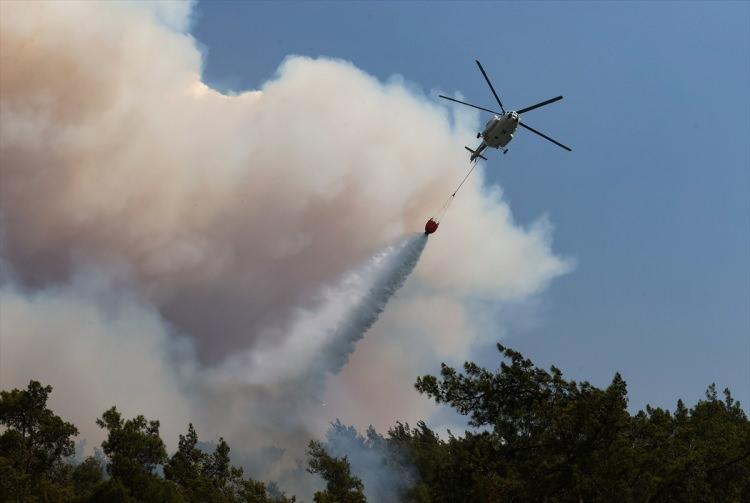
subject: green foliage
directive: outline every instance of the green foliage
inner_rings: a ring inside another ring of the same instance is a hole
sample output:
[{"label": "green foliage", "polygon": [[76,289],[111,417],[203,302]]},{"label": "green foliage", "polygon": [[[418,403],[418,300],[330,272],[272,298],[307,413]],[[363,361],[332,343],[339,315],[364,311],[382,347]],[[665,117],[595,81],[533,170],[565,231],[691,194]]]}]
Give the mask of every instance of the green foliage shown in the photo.
[{"label": "green foliage", "polygon": [[443,364],[440,377],[424,376],[416,380],[416,389],[468,416],[471,425],[483,430],[478,433],[467,432],[463,438],[449,437],[447,441],[438,440],[422,423],[415,431],[401,424],[389,433],[392,440],[399,443],[417,468],[422,480],[411,496],[414,501],[455,501],[462,498],[474,501],[747,501],[750,494],[750,422],[726,389],[724,401],[718,399],[714,385],[710,386],[705,400],[688,410],[680,400],[674,413],[649,407],[632,417],[628,412],[626,384],[618,373],[606,389],[599,389],[586,382],[566,381],[555,366],[549,372],[536,367],[519,353],[498,344],[498,349],[511,363],[502,362],[498,372],[491,372],[472,363],[465,363],[463,374]]},{"label": "green foliage", "polygon": [[163,463],[167,457],[165,446],[159,435],[159,421],[147,421],[144,416],[140,415],[131,420],[123,420],[115,406],[103,413],[102,417],[96,421],[98,425],[108,431],[108,437],[102,444],[103,450],[110,461],[106,469],[111,476],[127,482],[138,476],[146,474],[152,474],[158,465]]},{"label": "green foliage", "polygon": [[107,471],[114,480],[122,483],[134,498],[146,501],[180,501],[176,489],[171,483],[166,482],[155,474],[156,467],[164,463],[167,458],[166,448],[159,434],[159,421],[148,421],[141,415],[125,421],[114,406],[103,413],[102,417],[96,421],[100,427],[107,430],[109,436],[102,444],[102,448],[109,460]]},{"label": "green foliage", "polygon": [[230,447],[221,437],[212,455],[198,448],[198,436],[192,424],[190,424],[186,435],[180,435],[178,449],[164,467],[164,477],[178,485],[186,501],[191,502],[219,503],[244,502],[250,503],[293,502],[294,498],[289,499],[282,493],[270,497],[264,483],[243,478],[243,470],[232,466],[229,457]]},{"label": "green foliage", "polygon": [[83,494],[92,492],[103,479],[103,473],[105,468],[101,460],[93,456],[89,456],[82,462],[75,467],[72,472],[71,479],[77,494]]},{"label": "green foliage", "polygon": [[[713,383],[692,409],[678,399],[674,412],[648,406],[632,416],[627,409],[627,385],[618,373],[604,390],[588,383],[565,380],[559,369],[542,370],[517,352],[499,345],[503,360],[496,372],[465,362],[462,372],[443,364],[439,376],[426,375],[417,379],[416,390],[465,414],[474,430],[441,438],[422,421],[413,426],[398,422],[384,437],[370,428],[364,436],[336,421],[325,445],[312,440],[308,448],[308,472],[322,476],[327,487],[313,496],[316,503],[364,503],[365,486],[353,472],[346,453],[356,451],[357,469],[379,471],[381,483],[385,472],[408,474],[386,489],[388,502],[396,493],[398,501],[426,503],[515,501],[522,502],[750,502],[750,421],[727,389],[721,397]],[[102,447],[107,459],[90,457],[75,466],[65,459],[73,454],[76,429],[46,407],[51,388],[32,380],[26,389],[0,392],[0,501],[37,502],[294,503],[271,484],[244,478],[243,469],[231,466],[229,445],[220,437],[212,451],[202,450],[193,424],[179,439],[178,450],[169,458],[159,432],[159,423],[140,416],[127,420],[112,406],[96,422],[108,432]],[[381,500],[383,495],[370,488],[373,500]]]},{"label": "green foliage", "polygon": [[78,432],[74,425],[66,422],[47,408],[47,401],[52,388],[31,380],[25,390],[0,391],[0,424],[5,430],[0,437],[0,500],[59,500],[65,497],[65,490],[57,486],[54,481],[60,478],[62,458],[74,454],[74,443],[72,439]]},{"label": "green foliage", "polygon": [[[159,435],[159,421],[147,421],[142,415],[126,421],[114,406],[103,413],[96,423],[107,431],[107,439],[101,444],[107,459],[106,464],[97,457],[89,457],[77,465],[66,463],[63,458],[74,454],[73,436],[78,433],[77,429],[54,414],[45,406],[52,387],[31,381],[26,390],[3,391],[0,395],[0,425],[4,430],[0,438],[0,501],[33,502],[126,503],[152,502],[173,503],[189,502],[246,503],[293,503],[295,498],[288,498],[274,487],[270,497],[264,483],[243,477],[243,470],[231,465],[228,444],[220,438],[214,453],[208,454],[197,448],[198,437],[191,423],[186,436],[180,435],[178,451],[168,459],[164,443]],[[157,475],[158,466],[163,466],[165,477]],[[111,478],[104,479],[105,469]]]},{"label": "green foliage", "polygon": [[350,465],[346,457],[336,458],[329,455],[320,442],[312,441],[308,445],[309,465],[308,472],[318,474],[326,481],[326,490],[316,492],[313,499],[317,503],[362,503],[366,501],[363,492],[363,484],[356,476],[352,475]]},{"label": "green foliage", "polygon": [[179,435],[179,446],[177,451],[164,466],[164,474],[166,479],[174,482],[179,486],[188,501],[196,501],[202,498],[208,501],[213,501],[209,495],[213,493],[213,486],[204,476],[204,472],[207,461],[208,455],[196,447],[198,441],[198,437],[191,423],[186,436]]}]

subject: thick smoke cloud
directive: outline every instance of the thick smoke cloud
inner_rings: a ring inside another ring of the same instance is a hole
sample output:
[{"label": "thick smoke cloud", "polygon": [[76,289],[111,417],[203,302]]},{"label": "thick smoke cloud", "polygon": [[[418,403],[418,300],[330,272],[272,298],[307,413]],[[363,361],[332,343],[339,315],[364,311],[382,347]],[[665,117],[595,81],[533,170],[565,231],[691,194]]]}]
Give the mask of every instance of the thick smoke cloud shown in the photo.
[{"label": "thick smoke cloud", "polygon": [[[323,316],[348,276],[408,233],[418,230],[459,181],[467,165],[462,145],[472,140],[477,116],[461,111],[454,114],[395,78],[384,84],[345,61],[288,57],[262,89],[230,95],[217,92],[201,82],[202,55],[188,31],[190,7],[187,3],[53,2],[0,2],[0,299],[0,383],[4,389],[37,378],[55,385],[55,409],[78,424],[92,446],[101,437],[92,420],[114,401],[126,411],[160,418],[170,445],[192,418],[206,437],[225,435],[236,449],[250,451],[276,444],[296,456],[310,435],[323,433],[331,419],[377,417],[378,428],[396,419],[413,421],[431,410],[410,389],[414,376],[445,357],[464,358],[478,332],[467,317],[466,298],[515,303],[535,295],[570,266],[551,252],[549,223],[543,218],[527,230],[516,225],[499,188],[484,188],[481,169],[467,182],[406,287],[360,344],[340,374],[327,377],[314,401],[300,394],[289,368],[305,373],[320,363],[313,358],[320,330],[296,343],[301,321]],[[346,361],[351,344],[328,370],[335,371]]]},{"label": "thick smoke cloud", "polygon": [[0,380],[3,389],[13,386],[25,387],[29,379],[37,379],[56,387],[50,399],[52,408],[77,425],[88,445],[97,446],[103,438],[94,420],[104,409],[116,404],[124,413],[131,416],[146,412],[153,418],[164,418],[162,432],[172,443],[185,429],[181,423],[192,414],[191,405],[185,398],[192,383],[195,370],[191,365],[190,345],[170,334],[158,312],[100,278],[84,275],[75,278],[69,285],[49,288],[29,294],[7,284],[0,289]]}]

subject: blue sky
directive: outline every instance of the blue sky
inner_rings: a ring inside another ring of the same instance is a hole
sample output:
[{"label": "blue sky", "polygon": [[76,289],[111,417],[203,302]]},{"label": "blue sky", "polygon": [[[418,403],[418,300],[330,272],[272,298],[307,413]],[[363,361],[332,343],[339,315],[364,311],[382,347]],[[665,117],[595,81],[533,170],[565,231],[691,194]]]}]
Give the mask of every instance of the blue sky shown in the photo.
[{"label": "blue sky", "polygon": [[[731,388],[747,409],[750,402],[750,3],[638,2],[425,3],[419,2],[200,2],[192,30],[207,52],[203,79],[220,89],[256,89],[271,76],[287,54],[343,58],[383,80],[397,73],[422,90],[461,91],[467,100],[492,109],[494,100],[472,61],[481,59],[506,107],[518,109],[562,93],[564,100],[524,116],[530,125],[573,147],[572,154],[523,131],[517,134],[506,157],[492,151],[487,169],[491,182],[501,184],[516,218],[524,226],[546,212],[555,227],[553,248],[557,254],[576,259],[576,270],[555,282],[541,297],[537,323],[516,325],[504,342],[545,366],[555,363],[569,376],[605,386],[618,370],[629,384],[631,409],[651,404],[672,408],[678,397],[694,404],[711,381]],[[496,366],[496,356],[477,356],[484,365]]]}]

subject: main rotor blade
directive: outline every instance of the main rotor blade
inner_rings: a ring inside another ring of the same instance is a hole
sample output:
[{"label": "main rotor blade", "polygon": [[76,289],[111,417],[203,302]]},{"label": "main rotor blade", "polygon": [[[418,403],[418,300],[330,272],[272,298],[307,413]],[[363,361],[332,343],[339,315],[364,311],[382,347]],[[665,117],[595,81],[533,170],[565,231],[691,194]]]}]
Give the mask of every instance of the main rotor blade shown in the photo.
[{"label": "main rotor blade", "polygon": [[563,99],[563,96],[559,96],[545,101],[525,108],[517,111],[518,115],[540,107],[544,106]]},{"label": "main rotor blade", "polygon": [[439,97],[455,102],[468,106],[476,108],[485,111],[495,114],[501,115],[500,113],[492,110],[481,107],[468,103],[448,97],[443,95],[439,95]]},{"label": "main rotor blade", "polygon": [[570,148],[562,144],[548,136],[519,121],[519,125],[542,137],[568,151],[572,151]]},{"label": "main rotor blade", "polygon": [[504,115],[505,111],[500,99],[497,94],[490,80],[481,64],[479,60],[475,60],[475,61],[489,86]]}]

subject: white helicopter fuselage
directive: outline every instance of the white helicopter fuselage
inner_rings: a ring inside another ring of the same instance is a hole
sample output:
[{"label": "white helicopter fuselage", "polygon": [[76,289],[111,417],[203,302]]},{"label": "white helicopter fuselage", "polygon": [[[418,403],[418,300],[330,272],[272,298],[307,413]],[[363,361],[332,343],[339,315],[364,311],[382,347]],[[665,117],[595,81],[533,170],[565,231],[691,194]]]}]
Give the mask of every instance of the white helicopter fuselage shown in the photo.
[{"label": "white helicopter fuselage", "polygon": [[481,136],[485,145],[496,149],[505,147],[512,139],[515,131],[518,125],[518,114],[515,112],[509,112],[503,115],[496,115],[487,122]]},{"label": "white helicopter fuselage", "polygon": [[572,150],[558,141],[533,128],[526,123],[520,123],[519,116],[525,113],[564,99],[562,95],[514,111],[506,112],[499,97],[481,63],[475,60],[478,67],[490,89],[502,113],[440,94],[438,97],[457,103],[487,112],[493,113],[493,117],[487,122],[483,131],[476,134],[478,138],[483,138],[482,143],[473,150],[465,145],[465,149],[471,152],[470,161],[474,162],[479,158],[486,160],[482,153],[486,148],[503,149],[503,153],[507,153],[508,149],[506,147],[511,140],[519,124],[525,129],[543,138],[568,151]]}]

